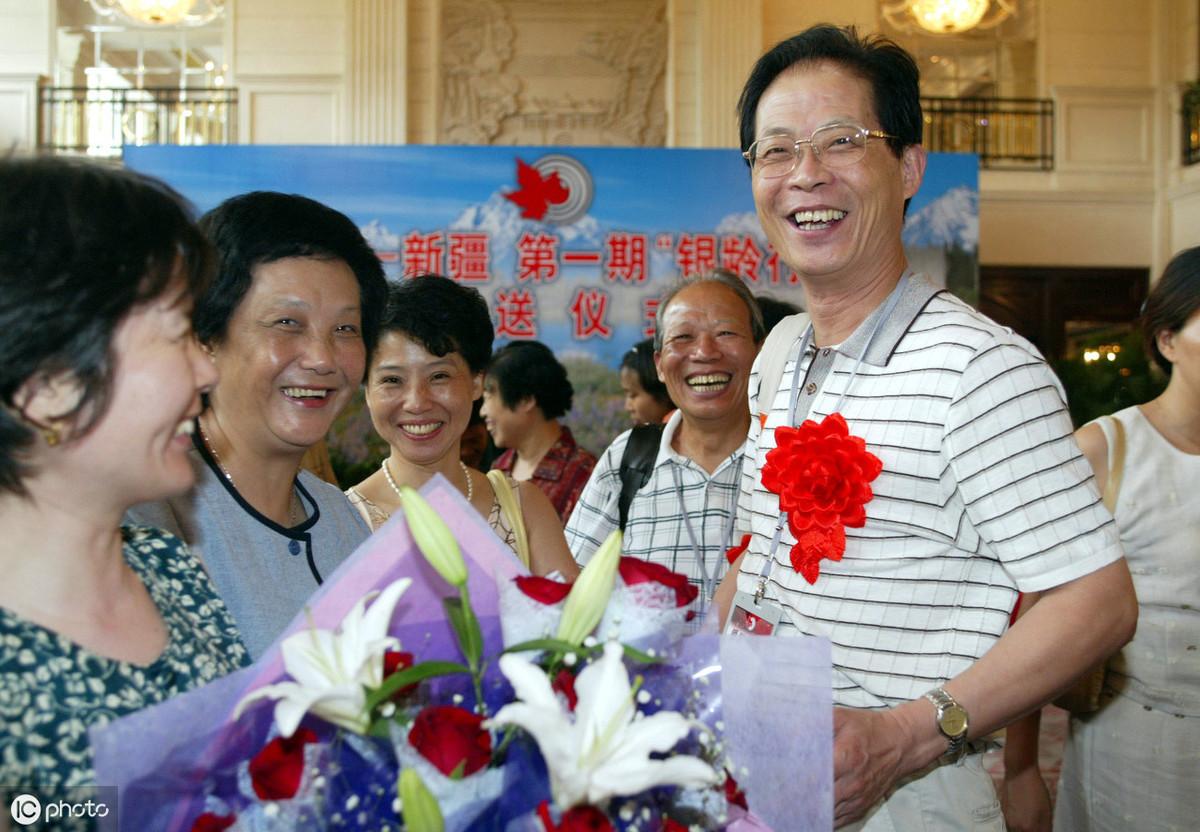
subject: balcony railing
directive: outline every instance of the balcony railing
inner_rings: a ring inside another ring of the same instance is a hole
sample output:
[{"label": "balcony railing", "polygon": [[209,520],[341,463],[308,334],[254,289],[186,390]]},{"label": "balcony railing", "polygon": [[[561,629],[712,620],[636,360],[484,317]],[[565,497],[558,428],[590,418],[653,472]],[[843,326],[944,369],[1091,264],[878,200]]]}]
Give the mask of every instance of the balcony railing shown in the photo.
[{"label": "balcony railing", "polygon": [[60,87],[43,87],[40,94],[39,149],[60,153],[76,153],[118,159],[126,146],[153,144],[200,145],[236,143],[237,90],[229,88],[207,88],[183,90],[170,88],[141,89]]},{"label": "balcony railing", "polygon": [[981,168],[1000,170],[1054,170],[1054,101],[1043,99],[967,98],[923,98],[925,147],[931,151],[975,153],[979,155]]},{"label": "balcony railing", "polygon": [[1191,87],[1182,94],[1181,111],[1182,139],[1181,143],[1182,155],[1182,165],[1187,166],[1200,162],[1200,95],[1197,88]]}]

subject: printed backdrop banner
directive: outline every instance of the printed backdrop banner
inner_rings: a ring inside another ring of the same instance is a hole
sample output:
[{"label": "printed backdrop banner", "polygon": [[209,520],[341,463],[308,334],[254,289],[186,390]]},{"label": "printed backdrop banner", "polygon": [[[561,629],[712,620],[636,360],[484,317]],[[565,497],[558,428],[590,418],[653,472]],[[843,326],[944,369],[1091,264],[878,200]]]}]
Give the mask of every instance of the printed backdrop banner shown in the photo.
[{"label": "printed backdrop banner", "polygon": [[[635,341],[652,335],[656,299],[674,278],[720,265],[742,275],[754,292],[804,305],[796,278],[769,246],[755,215],[747,166],[737,150],[486,146],[255,146],[207,147],[150,146],[126,148],[125,164],[168,181],[204,212],[230,196],[256,189],[304,194],[350,215],[379,255],[390,279],[418,272],[438,272],[476,287],[489,300],[498,341],[537,338],[561,355],[581,354],[611,368]],[[924,185],[909,207],[904,239],[912,264],[974,303],[976,294],[978,225],[977,156],[932,153]]]}]

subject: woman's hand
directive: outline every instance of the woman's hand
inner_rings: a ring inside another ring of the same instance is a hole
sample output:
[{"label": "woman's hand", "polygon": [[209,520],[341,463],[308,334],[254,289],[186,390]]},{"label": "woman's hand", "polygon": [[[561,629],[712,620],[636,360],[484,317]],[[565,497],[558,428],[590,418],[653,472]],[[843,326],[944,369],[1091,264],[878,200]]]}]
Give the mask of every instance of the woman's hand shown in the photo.
[{"label": "woman's hand", "polygon": [[1049,791],[1039,771],[1035,766],[1016,772],[1006,772],[999,795],[1007,832],[1051,832],[1052,820],[1052,812]]}]

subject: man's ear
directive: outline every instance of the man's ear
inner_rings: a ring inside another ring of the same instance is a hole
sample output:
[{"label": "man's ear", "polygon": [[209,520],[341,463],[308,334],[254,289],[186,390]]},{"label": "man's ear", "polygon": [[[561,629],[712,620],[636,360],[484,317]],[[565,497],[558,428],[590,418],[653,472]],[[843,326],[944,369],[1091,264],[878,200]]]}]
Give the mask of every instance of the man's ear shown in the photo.
[{"label": "man's ear", "polygon": [[472,381],[472,400],[473,402],[481,398],[483,394],[484,372],[480,372],[475,374]]},{"label": "man's ear", "polygon": [[537,407],[537,403],[536,398],[532,395],[528,395],[517,403],[517,404],[513,411],[520,413],[528,413]]},{"label": "man's ear", "polygon": [[661,352],[656,350],[653,354],[653,358],[656,371],[656,375],[659,381],[665,383],[666,381],[661,370]]},{"label": "man's ear", "polygon": [[904,199],[909,199],[917,193],[922,182],[927,163],[927,152],[923,146],[914,144],[904,148],[901,159]]}]

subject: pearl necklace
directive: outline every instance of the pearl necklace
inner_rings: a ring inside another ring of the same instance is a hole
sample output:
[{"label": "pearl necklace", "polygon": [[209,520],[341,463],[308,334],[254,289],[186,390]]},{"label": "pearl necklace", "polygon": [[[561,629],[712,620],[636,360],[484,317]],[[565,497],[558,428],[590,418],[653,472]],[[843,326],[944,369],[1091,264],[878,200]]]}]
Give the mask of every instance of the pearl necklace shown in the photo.
[{"label": "pearl necklace", "polygon": [[[403,498],[400,490],[393,478],[391,474],[386,457],[381,464],[381,469],[384,474],[386,480],[393,491],[402,502]],[[473,482],[467,467],[460,459],[458,463],[463,473],[467,484],[466,499],[470,504],[473,499]]]},{"label": "pearl necklace", "polygon": [[[204,430],[198,417],[195,423],[205,447],[211,455],[221,473],[232,488],[237,489],[232,476],[221,460],[213,444]],[[303,505],[292,488],[289,503],[289,518],[292,526],[297,526],[303,517],[298,517],[303,511]]]}]

